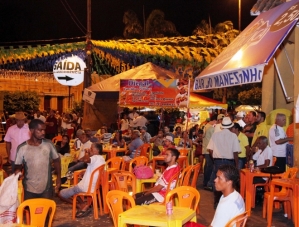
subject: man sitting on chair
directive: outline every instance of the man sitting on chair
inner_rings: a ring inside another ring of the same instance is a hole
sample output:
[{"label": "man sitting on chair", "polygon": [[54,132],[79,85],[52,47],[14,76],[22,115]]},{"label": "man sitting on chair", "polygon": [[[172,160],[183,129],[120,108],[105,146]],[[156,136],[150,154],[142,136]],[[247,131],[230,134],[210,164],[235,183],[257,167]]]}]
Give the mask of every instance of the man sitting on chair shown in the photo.
[{"label": "man sitting on chair", "polygon": [[[91,177],[92,172],[97,168],[105,164],[105,160],[104,159],[100,154],[102,154],[102,145],[98,143],[93,143],[90,148],[80,160],[81,161],[87,164],[87,168],[81,181],[76,185],[70,188],[64,189],[60,191],[58,195],[62,200],[72,204],[72,199],[69,198],[76,194],[82,192],[87,192],[89,186],[89,182]],[[91,204],[86,204],[79,196],[77,205],[79,210],[77,211],[76,216],[78,218],[87,216],[91,211],[92,209],[88,206]],[[93,179],[91,191],[92,193],[95,189],[97,178],[100,176],[96,175],[95,175]]]},{"label": "man sitting on chair", "polygon": [[239,171],[236,167],[232,165],[225,164],[220,166],[217,172],[215,181],[215,189],[223,193],[218,204],[214,217],[210,227],[222,227],[231,220],[231,219],[245,211],[244,201],[240,194],[235,190],[240,177],[239,175]]},{"label": "man sitting on chair", "polygon": [[135,194],[135,201],[136,205],[147,205],[156,202],[163,202],[165,198],[166,194],[166,191],[168,184],[172,184],[170,186],[170,190],[171,190],[175,187],[176,183],[176,181],[169,182],[172,176],[179,172],[180,171],[180,167],[179,166],[176,162],[180,154],[178,150],[174,148],[168,148],[166,151],[165,158],[165,162],[168,166],[161,176],[159,178],[155,184],[155,186],[147,191]]}]

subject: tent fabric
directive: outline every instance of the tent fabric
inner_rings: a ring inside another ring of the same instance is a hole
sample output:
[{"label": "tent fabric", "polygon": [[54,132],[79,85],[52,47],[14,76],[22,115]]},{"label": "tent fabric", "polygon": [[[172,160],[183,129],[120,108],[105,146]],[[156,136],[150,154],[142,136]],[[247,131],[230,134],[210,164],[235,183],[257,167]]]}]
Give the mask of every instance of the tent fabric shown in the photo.
[{"label": "tent fabric", "polygon": [[189,108],[194,109],[198,108],[200,109],[207,108],[218,109],[222,108],[223,109],[227,109],[228,107],[228,105],[212,99],[199,95],[194,93],[190,93],[189,104]]},{"label": "tent fabric", "polygon": [[299,0],[292,0],[292,1],[284,3],[268,11],[261,14],[217,57],[213,61],[210,65],[203,70],[195,80],[193,89],[195,90],[209,89],[233,86],[243,84],[261,82],[263,74],[264,67],[269,61],[285,38],[296,24],[298,20],[299,4]]},{"label": "tent fabric", "polygon": [[118,92],[120,87],[120,79],[174,79],[178,79],[182,77],[178,75],[177,74],[170,71],[162,68],[153,64],[149,62],[142,65],[119,74],[109,78],[96,84],[89,87],[88,89],[95,92]]}]

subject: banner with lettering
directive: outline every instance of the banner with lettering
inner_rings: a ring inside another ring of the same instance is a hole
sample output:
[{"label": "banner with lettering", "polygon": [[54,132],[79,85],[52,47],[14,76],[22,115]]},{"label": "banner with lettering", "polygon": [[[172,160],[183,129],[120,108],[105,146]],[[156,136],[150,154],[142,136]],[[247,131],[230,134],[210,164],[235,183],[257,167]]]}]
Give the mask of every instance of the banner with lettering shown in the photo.
[{"label": "banner with lettering", "polygon": [[160,79],[154,80],[150,79],[146,80],[137,79],[135,80],[120,80],[119,105],[122,106],[132,107],[137,106],[145,107],[168,108],[170,107],[177,108],[187,107],[188,105],[189,92],[188,85],[188,80],[180,79]]},{"label": "banner with lettering", "polygon": [[262,79],[264,66],[267,64],[285,38],[296,24],[298,20],[299,12],[299,0],[293,0],[282,4],[266,12],[261,13],[223,52],[213,60],[211,64],[203,70],[195,80],[193,87],[194,91],[199,90],[226,87],[250,83],[260,82]]}]

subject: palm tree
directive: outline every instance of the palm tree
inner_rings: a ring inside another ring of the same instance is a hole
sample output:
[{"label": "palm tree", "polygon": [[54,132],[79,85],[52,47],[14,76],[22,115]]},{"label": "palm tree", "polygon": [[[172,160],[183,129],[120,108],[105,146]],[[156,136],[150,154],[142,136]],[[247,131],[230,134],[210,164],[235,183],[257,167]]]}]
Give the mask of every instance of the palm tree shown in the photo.
[{"label": "palm tree", "polygon": [[139,20],[135,12],[131,10],[129,10],[125,12],[123,18],[123,22],[125,25],[124,31],[123,34],[124,38],[128,39],[137,38],[144,38],[143,29]]}]

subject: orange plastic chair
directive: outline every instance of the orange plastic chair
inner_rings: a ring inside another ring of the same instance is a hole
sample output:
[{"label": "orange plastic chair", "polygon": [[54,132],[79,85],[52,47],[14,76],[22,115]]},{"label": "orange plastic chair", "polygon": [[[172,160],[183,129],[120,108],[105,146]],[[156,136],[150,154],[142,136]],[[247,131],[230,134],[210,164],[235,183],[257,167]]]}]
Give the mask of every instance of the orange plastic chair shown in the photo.
[{"label": "orange plastic chair", "polygon": [[60,135],[57,136],[52,139],[53,144],[54,143],[55,145],[58,141],[62,141],[62,136]]},{"label": "orange plastic chair", "polygon": [[118,171],[120,172],[113,173],[112,176],[114,178],[112,178],[115,185],[115,189],[123,191],[129,193],[130,195],[134,195],[136,192],[136,178],[134,174],[130,172],[126,171]]},{"label": "orange plastic chair", "polygon": [[128,206],[124,206],[124,202],[129,203],[129,207],[133,207],[135,206],[135,202],[133,198],[127,193],[119,190],[111,190],[113,191],[109,191],[106,196],[106,202],[108,206],[113,220],[114,226],[114,227],[118,227],[118,217],[120,213],[124,212],[124,207],[126,207]]},{"label": "orange plastic chair", "polygon": [[111,158],[106,161],[106,166],[109,168],[115,168],[119,170],[124,170],[125,168],[125,163],[122,157],[117,157],[119,156]]},{"label": "orange plastic chair", "polygon": [[191,171],[192,166],[189,166],[184,169],[182,171],[179,177],[178,187],[179,186],[190,186],[190,177],[192,172]]},{"label": "orange plastic chair", "polygon": [[[133,169],[136,166],[143,165],[147,165],[148,163],[148,158],[144,156],[140,156],[133,158],[129,163],[129,172],[132,172],[133,174]],[[134,167],[133,166],[134,164]]]},{"label": "orange plastic chair", "polygon": [[[24,210],[27,206],[29,209],[30,214],[30,218],[29,222],[31,226],[35,226],[44,227],[46,223],[46,216],[47,218],[49,211],[50,213],[47,227],[48,226],[51,227],[52,225],[53,218],[56,210],[56,203],[52,200],[39,198],[37,199],[30,199],[26,200],[20,204],[17,210],[17,223],[19,224],[23,224],[24,218],[23,219]],[[29,216],[26,215],[26,219],[29,217]],[[27,224],[28,224],[28,220],[26,220]]]},{"label": "orange plastic chair", "polygon": [[151,148],[151,144],[147,143],[145,143],[136,149],[134,158],[140,156],[144,156],[148,158],[149,158],[149,153]]},{"label": "orange plastic chair", "polygon": [[229,221],[225,226],[226,227],[245,227],[245,225],[247,221],[248,217],[247,212],[246,210],[245,212],[239,215],[238,215]]},{"label": "orange plastic chair", "polygon": [[[274,201],[283,201],[284,203],[284,209],[289,219],[291,218],[291,214],[290,207],[287,206],[287,201],[289,201],[291,205],[291,209],[293,210],[293,199],[291,190],[288,189],[284,187],[283,186],[279,192],[274,192]],[[284,173],[282,178],[286,179],[287,178],[293,179],[296,178],[296,175],[298,171],[298,167],[294,167],[289,169]],[[266,218],[267,208],[268,204],[268,200],[270,196],[270,192],[265,192],[264,194],[263,213],[263,218]]]},{"label": "orange plastic chair", "polygon": [[184,148],[180,149],[179,148],[180,156],[187,156],[189,152],[188,149]]},{"label": "orange plastic chair", "polygon": [[[176,206],[189,208],[195,210],[197,209],[200,199],[200,194],[197,189],[194,188],[189,186],[181,186],[174,189],[167,193],[165,200],[165,204],[166,204],[171,201],[173,201],[173,203]],[[177,198],[177,200],[174,199]]]},{"label": "orange plastic chair", "polygon": [[183,169],[187,167],[188,167],[189,163],[188,165],[188,157],[186,156],[179,156],[178,160],[177,161],[177,162],[179,165],[181,169]]},{"label": "orange plastic chair", "polygon": [[[251,203],[254,209],[255,206],[255,202],[256,192],[256,188],[259,187],[264,187],[265,192],[269,191],[269,187],[270,183],[269,179],[267,179],[269,180],[264,183],[260,183],[254,184],[254,189],[252,193],[252,201]],[[278,158],[273,156],[272,165],[275,166],[275,164],[277,159]],[[275,178],[275,176],[272,177]]]},{"label": "orange plastic chair", "polygon": [[[104,166],[106,165],[101,165],[101,166],[97,168],[93,171],[91,175],[87,192],[82,192],[74,195],[73,198],[73,204],[72,215],[72,219],[75,219],[76,211],[77,196],[91,197],[93,205],[94,217],[96,219],[98,219],[98,213],[97,196],[100,209],[100,215],[103,215],[103,210],[101,197],[100,190],[101,177],[104,173]],[[96,185],[93,192],[91,192],[92,187],[94,179],[96,179]],[[98,173],[98,176],[96,176],[95,177],[96,173]]]},{"label": "orange plastic chair", "polygon": [[195,188],[196,188],[197,181],[201,166],[201,163],[197,163],[197,164],[192,166],[191,169],[192,174],[191,172],[192,175],[193,173],[192,177],[191,186]]}]

